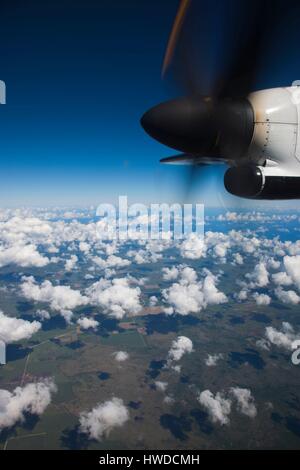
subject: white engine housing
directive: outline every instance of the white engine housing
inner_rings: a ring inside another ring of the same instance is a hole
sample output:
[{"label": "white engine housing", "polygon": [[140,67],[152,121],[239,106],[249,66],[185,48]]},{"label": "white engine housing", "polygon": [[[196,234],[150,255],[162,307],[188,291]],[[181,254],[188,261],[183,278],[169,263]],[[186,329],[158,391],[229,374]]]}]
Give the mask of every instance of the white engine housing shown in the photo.
[{"label": "white engine housing", "polygon": [[300,176],[300,87],[294,87],[267,89],[256,92],[249,95],[248,99],[252,106],[254,113],[254,133],[253,138],[247,153],[246,159],[251,163],[259,166],[264,176]]}]

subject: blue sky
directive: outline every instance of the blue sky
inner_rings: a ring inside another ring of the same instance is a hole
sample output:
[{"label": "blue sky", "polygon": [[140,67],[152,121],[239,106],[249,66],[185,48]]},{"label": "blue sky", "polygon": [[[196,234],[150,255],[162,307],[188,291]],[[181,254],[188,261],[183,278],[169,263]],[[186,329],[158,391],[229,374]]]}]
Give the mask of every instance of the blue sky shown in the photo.
[{"label": "blue sky", "polygon": [[[179,201],[184,191],[184,170],[180,167],[164,167],[158,163],[161,157],[172,155],[173,151],[151,140],[140,127],[139,120],[144,111],[155,104],[173,96],[174,92],[161,81],[160,70],[168,35],[179,3],[174,0],[131,1],[91,0],[55,0],[46,3],[33,0],[22,2],[12,0],[3,6],[0,34],[0,79],[5,81],[7,86],[7,104],[0,107],[0,196],[2,205],[84,205],[116,200],[119,194],[126,194],[132,202]],[[219,205],[219,194],[224,195],[222,179],[223,168],[206,170],[205,183],[198,184],[193,194],[196,199],[209,205]],[[278,59],[280,44],[275,47],[271,73],[263,75],[260,85],[266,86],[287,85],[296,78],[284,53],[282,61]]]}]

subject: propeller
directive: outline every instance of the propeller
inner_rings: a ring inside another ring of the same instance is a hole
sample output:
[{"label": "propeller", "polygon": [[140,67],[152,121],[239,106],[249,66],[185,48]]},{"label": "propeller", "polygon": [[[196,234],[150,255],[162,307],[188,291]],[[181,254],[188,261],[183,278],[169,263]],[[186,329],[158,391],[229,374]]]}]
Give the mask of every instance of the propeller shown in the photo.
[{"label": "propeller", "polygon": [[[239,161],[252,140],[253,132],[253,111],[249,109],[248,96],[254,89],[269,47],[273,40],[280,35],[283,21],[291,15],[299,18],[300,8],[299,0],[221,0],[211,0],[207,2],[199,0],[181,0],[171,31],[162,66],[162,77],[175,83],[184,97],[163,103],[149,110],[143,117],[141,122],[145,130],[158,141],[183,153],[177,156],[162,159],[162,163],[188,163],[191,171],[185,184],[192,185],[196,178],[194,174],[197,168],[213,161],[232,164]],[[197,173],[197,179],[202,176]]]},{"label": "propeller", "polygon": [[230,98],[246,98],[253,89],[266,51],[266,46],[272,42],[272,36],[280,33],[280,27],[285,17],[292,13],[299,13],[299,0],[232,0],[212,0],[208,3],[200,0],[181,0],[167,46],[162,68],[162,75],[165,79],[170,71],[173,79],[187,96],[209,94],[213,99]]}]

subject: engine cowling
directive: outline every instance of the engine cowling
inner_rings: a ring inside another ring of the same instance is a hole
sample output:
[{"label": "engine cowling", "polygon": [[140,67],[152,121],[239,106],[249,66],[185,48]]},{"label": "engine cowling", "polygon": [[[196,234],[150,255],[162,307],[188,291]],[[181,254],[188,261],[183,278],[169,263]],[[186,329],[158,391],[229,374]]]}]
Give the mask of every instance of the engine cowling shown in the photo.
[{"label": "engine cowling", "polygon": [[262,166],[266,160],[270,160],[292,174],[296,174],[300,177],[300,130],[299,126],[300,104],[300,87],[288,87],[286,88],[278,88],[263,90],[250,94],[248,98],[253,110],[254,120],[254,129],[252,142],[247,152],[245,164],[250,163],[255,165]]},{"label": "engine cowling", "polygon": [[252,93],[248,98],[253,110],[254,122],[254,129],[252,141],[244,157],[239,160],[235,160],[235,165],[228,169],[224,178],[224,184],[227,191],[236,196],[255,199],[300,199],[300,87],[290,87],[265,90]]},{"label": "engine cowling", "polygon": [[265,171],[264,167],[249,165],[237,167],[232,167],[227,170],[224,177],[224,184],[227,191],[236,196],[253,199],[266,199],[270,200],[283,199],[296,199],[300,198],[300,176],[289,176],[277,174],[270,175]]}]

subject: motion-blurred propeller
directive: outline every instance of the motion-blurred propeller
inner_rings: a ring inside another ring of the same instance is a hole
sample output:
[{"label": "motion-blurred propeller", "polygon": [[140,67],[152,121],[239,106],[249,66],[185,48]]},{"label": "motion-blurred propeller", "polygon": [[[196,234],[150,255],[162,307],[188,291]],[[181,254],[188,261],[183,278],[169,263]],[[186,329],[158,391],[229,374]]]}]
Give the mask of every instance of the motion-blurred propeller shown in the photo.
[{"label": "motion-blurred propeller", "polygon": [[253,111],[247,100],[249,93],[253,91],[268,47],[274,37],[279,35],[282,22],[292,11],[299,15],[299,0],[217,0],[203,1],[181,0],[173,25],[167,46],[162,68],[162,77],[174,81],[185,97],[163,103],[149,110],[143,117],[141,122],[144,128],[153,138],[166,145],[182,152],[184,155],[162,159],[162,163],[187,163],[192,168],[185,184],[192,185],[196,178],[193,174],[193,168],[213,161],[234,164],[241,158],[252,141],[254,124]]}]

